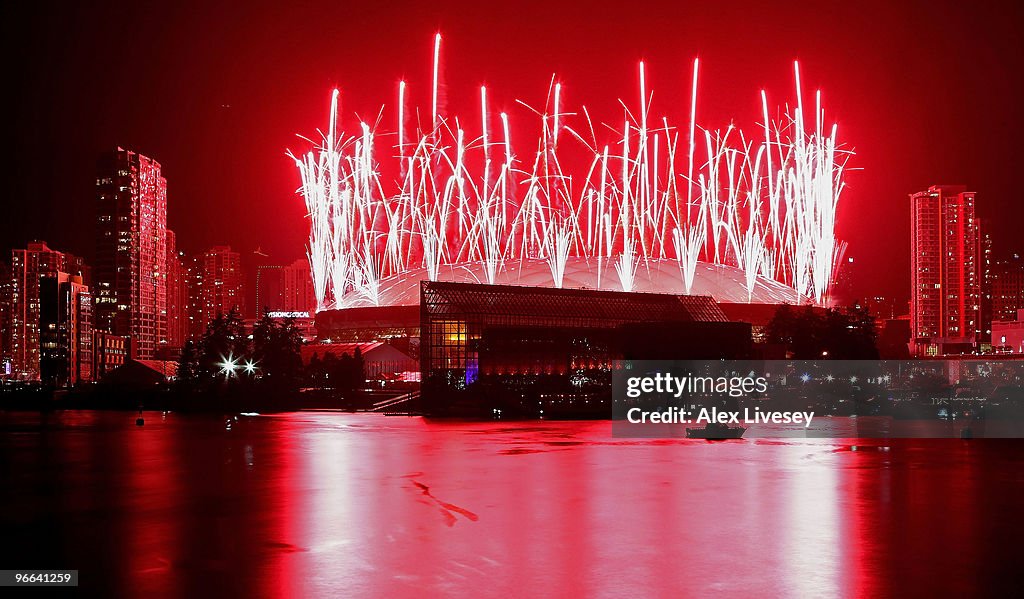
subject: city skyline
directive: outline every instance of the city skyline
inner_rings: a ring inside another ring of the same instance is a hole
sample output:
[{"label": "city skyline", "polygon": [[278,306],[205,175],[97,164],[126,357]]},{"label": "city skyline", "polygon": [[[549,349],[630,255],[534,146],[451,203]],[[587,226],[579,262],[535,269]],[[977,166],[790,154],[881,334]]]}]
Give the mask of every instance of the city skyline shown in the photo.
[{"label": "city skyline", "polygon": [[333,1],[118,0],[84,3],[44,1],[0,6],[0,46],[7,58],[5,208],[0,226],[0,521],[5,534],[0,587],[71,587],[91,597],[558,597],[743,595],[793,597],[1010,596],[1019,585],[1024,448],[1024,213],[1016,161],[1024,135],[1024,4],[910,0],[788,2],[679,0]]},{"label": "city skyline", "polygon": [[[225,242],[245,255],[260,247],[282,265],[300,257],[305,225],[297,178],[284,150],[298,145],[295,134],[311,135],[322,121],[324,98],[335,85],[343,89],[342,121],[350,128],[357,113],[368,119],[380,108],[370,98],[394,95],[397,74],[409,80],[410,92],[421,99],[430,86],[429,65],[409,58],[424,56],[436,31],[444,31],[452,46],[442,96],[455,108],[468,112],[479,84],[486,83],[497,107],[516,111],[514,99],[541,100],[552,72],[566,82],[566,97],[582,104],[592,101],[606,81],[623,99],[634,96],[635,61],[647,59],[658,105],[685,104],[688,63],[696,55],[708,66],[703,96],[716,99],[714,106],[700,106],[708,124],[735,122],[750,130],[759,121],[752,89],[786,90],[790,61],[798,57],[806,66],[808,88],[821,89],[856,155],[838,225],[840,237],[850,243],[848,254],[856,259],[855,294],[906,294],[906,273],[910,260],[903,234],[908,228],[907,194],[934,184],[964,184],[978,193],[980,218],[991,221],[997,256],[1021,251],[1011,235],[1019,211],[1008,163],[1017,125],[994,127],[991,115],[1004,114],[1019,82],[1006,76],[1018,62],[1012,40],[989,31],[1013,20],[960,14],[957,7],[919,13],[912,7],[837,7],[808,16],[809,36],[792,36],[764,51],[746,22],[735,25],[729,11],[758,10],[740,6],[711,17],[683,7],[646,6],[622,15],[600,5],[584,18],[571,18],[566,9],[553,8],[541,28],[573,27],[542,48],[514,42],[513,27],[527,17],[484,8],[461,10],[444,5],[393,12],[387,35],[374,36],[359,24],[378,21],[376,8],[346,6],[338,34],[316,43],[307,34],[290,33],[283,39],[310,61],[273,58],[256,73],[247,67],[264,55],[246,40],[290,28],[267,9],[248,8],[248,26],[230,30],[227,39],[238,41],[229,54],[206,29],[195,31],[175,9],[158,14],[138,4],[102,24],[107,8],[59,14],[70,24],[54,29],[74,40],[84,31],[116,27],[133,39],[159,23],[170,41],[189,34],[197,39],[195,47],[172,54],[155,54],[146,44],[135,44],[123,64],[104,63],[104,52],[87,53],[73,61],[78,71],[65,73],[69,84],[84,76],[97,78],[98,86],[77,86],[76,133],[66,144],[49,142],[64,118],[56,95],[35,91],[28,76],[29,95],[16,99],[15,139],[30,151],[40,142],[55,147],[62,176],[16,157],[13,193],[32,197],[21,223],[3,225],[4,246],[21,247],[30,239],[44,239],[67,250],[90,255],[90,241],[70,224],[88,215],[92,155],[120,143],[161,161],[171,181],[169,227],[178,231],[178,246],[191,254]],[[69,66],[44,47],[48,33],[18,47],[27,71]],[[170,90],[159,76],[127,93],[132,64],[151,59],[165,76],[195,83],[186,90]],[[930,50],[919,49],[909,36],[930,27],[957,31],[965,40],[984,35],[992,44],[960,44],[939,35]],[[760,15],[763,25],[795,33],[791,9]],[[684,24],[674,36],[652,24],[652,17],[670,14]],[[35,37],[38,18],[26,13],[10,15]],[[215,6],[208,21],[212,30],[223,28],[229,14]],[[478,28],[488,28],[500,43],[481,49]],[[168,127],[164,115],[180,106],[183,126]],[[614,107],[602,105],[593,108],[601,119],[614,116]],[[213,71],[229,63],[241,67],[220,78]],[[938,94],[922,94],[929,84],[943,86]],[[621,21],[622,37],[607,36]],[[885,14],[877,31],[871,14]],[[648,36],[633,34],[644,27],[652,28]]]}]

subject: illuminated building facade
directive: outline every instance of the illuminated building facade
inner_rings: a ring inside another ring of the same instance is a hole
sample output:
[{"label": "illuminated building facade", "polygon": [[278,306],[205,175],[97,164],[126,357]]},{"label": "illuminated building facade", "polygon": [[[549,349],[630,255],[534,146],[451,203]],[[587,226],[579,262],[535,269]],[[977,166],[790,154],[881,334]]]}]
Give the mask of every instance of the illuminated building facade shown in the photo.
[{"label": "illuminated building facade", "polygon": [[132,151],[118,148],[101,156],[98,162],[96,189],[96,281],[95,308],[97,329],[131,338],[131,356],[138,359],[152,359],[167,336],[167,203],[166,180],[161,174],[160,164],[152,159]]},{"label": "illuminated building facade", "polygon": [[93,340],[93,372],[94,380],[100,380],[103,376],[124,364],[127,360],[129,345],[129,338],[101,331],[94,331]]},{"label": "illuminated building facade", "polygon": [[980,221],[982,227],[980,247],[981,255],[982,276],[981,291],[982,295],[981,308],[982,336],[983,349],[987,350],[992,347],[988,343],[991,339],[991,324],[993,320],[993,308],[992,293],[994,268],[993,253],[993,240],[985,221]]},{"label": "illuminated building facade", "polygon": [[81,276],[59,272],[53,275],[41,276],[39,286],[40,379],[44,382],[60,387],[65,387],[93,380],[93,368],[92,297]]},{"label": "illuminated building facade", "polygon": [[287,266],[257,266],[256,285],[256,318],[262,317],[265,312],[305,312],[309,314],[315,313],[317,304],[308,262],[306,259],[300,259]]},{"label": "illuminated building facade", "polygon": [[528,415],[537,405],[578,414],[583,404],[593,408],[608,400],[612,362],[617,359],[709,359],[749,357],[752,341],[750,324],[731,321],[711,296],[678,295],[423,281],[421,285],[420,320],[420,353],[424,406],[430,413],[442,413],[465,401],[469,412],[497,401],[511,409],[526,409]]},{"label": "illuminated building facade", "polygon": [[1018,319],[1018,311],[1024,309],[1024,262],[1019,255],[1014,255],[1011,259],[998,261],[993,265],[991,281],[992,322],[1010,322]]},{"label": "illuminated building facade", "polygon": [[928,190],[911,194],[911,318],[912,340],[916,354],[920,356],[968,353],[975,350],[982,334],[982,263],[980,226],[975,214],[975,194],[962,186],[932,186]]},{"label": "illuminated building facade", "polygon": [[192,271],[189,276],[190,314],[191,321],[190,334],[192,338],[199,338],[203,333],[210,322],[219,314],[228,314],[234,307],[240,314],[244,314],[244,276],[242,270],[240,254],[234,251],[228,246],[216,246],[196,257],[192,265]]},{"label": "illuminated building facade", "polygon": [[11,375],[12,360],[9,354],[11,326],[10,322],[11,310],[11,274],[9,266],[5,261],[0,260],[0,378],[5,378]]},{"label": "illuminated building facade", "polygon": [[28,244],[27,249],[17,249],[12,251],[10,284],[9,289],[9,327],[5,329],[7,358],[10,365],[10,376],[19,380],[40,381],[40,282],[43,277],[53,277],[61,273],[70,273],[86,279],[88,271],[80,257],[50,249],[44,241],[36,241]]},{"label": "illuminated building facade", "polygon": [[183,347],[188,335],[188,295],[187,274],[183,255],[178,252],[176,245],[176,238],[173,231],[167,230],[167,289],[166,318],[167,322],[165,343],[169,354],[174,355]]}]

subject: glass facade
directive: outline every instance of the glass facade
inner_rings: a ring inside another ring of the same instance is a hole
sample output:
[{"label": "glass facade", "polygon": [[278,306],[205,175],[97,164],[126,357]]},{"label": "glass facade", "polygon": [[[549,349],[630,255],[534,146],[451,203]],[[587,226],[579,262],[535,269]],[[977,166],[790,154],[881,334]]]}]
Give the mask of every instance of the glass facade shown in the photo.
[{"label": "glass facade", "polygon": [[[711,297],[493,285],[423,281],[421,285],[421,363],[425,380],[458,389],[475,382],[480,374],[481,360],[481,344],[488,335],[493,341],[499,334],[507,339],[501,343],[508,349],[508,332],[515,330],[516,337],[526,343],[543,343],[549,337],[555,340],[570,335],[557,344],[564,348],[588,348],[588,337],[601,338],[600,331],[609,331],[628,323],[673,322],[728,322],[725,315]],[[559,357],[549,356],[543,365],[532,366],[544,372],[566,368],[559,361],[563,353],[568,362],[585,360],[585,356],[570,356],[568,351],[558,350]]]}]

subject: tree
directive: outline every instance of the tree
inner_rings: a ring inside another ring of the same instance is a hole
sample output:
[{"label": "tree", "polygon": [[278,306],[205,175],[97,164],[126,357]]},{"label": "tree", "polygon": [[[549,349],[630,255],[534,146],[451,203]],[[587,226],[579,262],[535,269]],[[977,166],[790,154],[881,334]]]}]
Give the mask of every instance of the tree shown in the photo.
[{"label": "tree", "polygon": [[[327,352],[324,357],[321,367],[322,371],[321,386],[326,387],[330,387],[340,381],[338,370],[339,359],[332,352]],[[331,380],[333,374],[334,380]]]},{"label": "tree", "polygon": [[199,357],[194,342],[190,340],[185,343],[179,358],[176,379],[181,385],[192,386],[198,383],[200,376],[200,370]]},{"label": "tree", "polygon": [[830,321],[828,340],[834,351],[837,359],[855,360],[860,359],[879,359],[879,353],[877,347],[876,320],[865,307],[854,305],[845,308],[841,311],[837,310],[828,310],[833,315]]},{"label": "tree", "polygon": [[292,318],[276,321],[265,314],[254,326],[252,354],[262,382],[278,388],[297,388],[302,375],[302,366],[301,355],[302,337]]},{"label": "tree", "polygon": [[364,384],[366,379],[365,372],[365,362],[360,347],[357,345],[354,350],[352,368],[352,374],[354,386],[360,387]]},{"label": "tree", "polygon": [[360,350],[357,345],[352,354],[343,353],[339,359],[333,352],[327,352],[321,360],[315,353],[306,370],[307,380],[312,386],[332,389],[345,395],[361,387],[365,380],[364,369],[364,361]]},{"label": "tree", "polygon": [[875,320],[864,308],[854,307],[839,310],[830,308],[823,309],[807,306],[798,312],[783,304],[766,327],[766,341],[784,345],[793,359],[842,359],[847,360],[878,359],[879,355],[876,345]]},{"label": "tree", "polygon": [[206,380],[212,380],[222,373],[224,363],[228,360],[240,365],[249,352],[249,343],[245,333],[244,323],[237,309],[233,307],[227,314],[219,314],[209,323],[205,332],[199,343],[200,350],[199,365],[200,378]]},{"label": "tree", "polygon": [[318,354],[314,353],[311,358],[305,370],[306,380],[309,385],[313,387],[320,387],[324,386],[324,370],[323,363]]}]

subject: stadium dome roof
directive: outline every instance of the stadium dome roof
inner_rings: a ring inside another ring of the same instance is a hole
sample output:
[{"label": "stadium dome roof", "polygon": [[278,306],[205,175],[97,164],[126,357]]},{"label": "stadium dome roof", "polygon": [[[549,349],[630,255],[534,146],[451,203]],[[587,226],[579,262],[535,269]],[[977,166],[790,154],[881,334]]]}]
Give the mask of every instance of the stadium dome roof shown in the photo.
[{"label": "stadium dome roof", "polygon": [[[753,289],[748,293],[744,271],[738,268],[701,262],[697,266],[690,295],[710,296],[720,303],[805,304],[809,300],[786,285],[758,276]],[[597,259],[570,257],[566,265],[562,287],[622,291],[619,275],[610,261],[603,260],[599,272]],[[633,292],[658,293],[686,295],[683,280],[677,261],[672,259],[639,261],[634,278]],[[382,279],[379,290],[379,306],[419,305],[419,282],[428,278],[425,269],[420,268]],[[507,261],[496,277],[494,284],[536,287],[553,287],[553,279],[548,263],[542,260]],[[437,280],[467,283],[487,283],[483,263],[467,263],[442,266]],[[349,297],[343,308],[373,306],[369,299]]]}]

